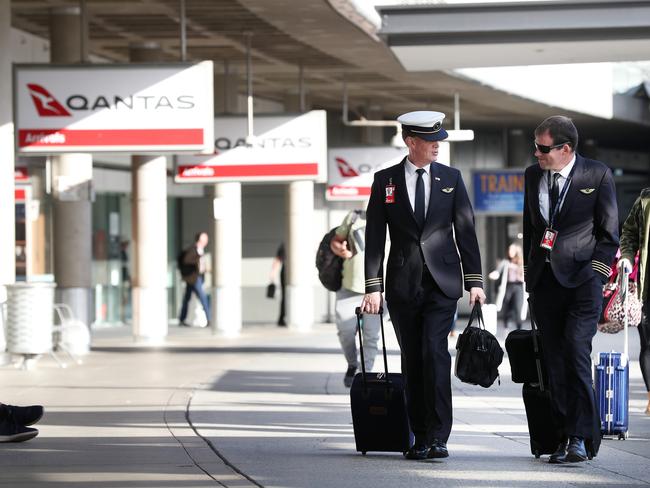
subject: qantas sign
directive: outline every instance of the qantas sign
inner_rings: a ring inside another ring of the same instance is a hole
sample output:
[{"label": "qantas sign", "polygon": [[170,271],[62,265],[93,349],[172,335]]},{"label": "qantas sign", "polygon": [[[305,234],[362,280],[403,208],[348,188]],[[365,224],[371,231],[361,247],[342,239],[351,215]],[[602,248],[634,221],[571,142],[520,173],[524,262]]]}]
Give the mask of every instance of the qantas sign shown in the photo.
[{"label": "qantas sign", "polygon": [[44,117],[55,116],[70,116],[71,114],[44,88],[38,84],[28,83],[27,86],[33,102],[39,115]]},{"label": "qantas sign", "polygon": [[[68,109],[80,111],[109,109],[114,110],[127,110],[142,109],[146,110],[169,109],[190,109],[195,106],[194,97],[190,95],[181,95],[174,97],[161,96],[133,95],[124,96],[120,95],[99,95],[91,99],[81,94],[74,94],[67,97],[65,104]],[[71,116],[71,113],[54,98],[49,91],[40,85],[29,83],[27,86],[39,116]]]},{"label": "qantas sign", "polygon": [[167,64],[163,66],[121,65],[64,66],[48,65],[14,65],[17,147],[19,153],[93,152],[212,152],[214,140],[213,89],[213,70],[211,62]]},{"label": "qantas sign", "polygon": [[246,137],[248,125],[246,117],[237,116],[216,118],[214,124],[215,141],[213,154],[209,156],[178,156],[177,161],[175,181],[179,183],[201,183],[225,181],[245,181],[264,182],[291,181],[300,179],[325,182],[327,167],[326,113],[321,110],[315,110],[296,116],[274,116],[264,115],[255,117],[255,136],[252,140]]},{"label": "qantas sign", "polygon": [[333,148],[329,150],[328,163],[328,181],[326,191],[326,200],[364,200],[369,197],[374,173],[379,169],[399,162],[407,154],[404,148],[387,147],[349,148]]}]

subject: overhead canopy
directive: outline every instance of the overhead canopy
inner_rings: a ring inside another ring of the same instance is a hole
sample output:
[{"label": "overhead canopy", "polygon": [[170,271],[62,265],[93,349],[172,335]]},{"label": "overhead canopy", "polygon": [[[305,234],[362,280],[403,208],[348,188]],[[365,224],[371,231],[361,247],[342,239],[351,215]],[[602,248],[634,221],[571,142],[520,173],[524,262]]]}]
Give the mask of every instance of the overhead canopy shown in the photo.
[{"label": "overhead canopy", "polygon": [[650,1],[632,1],[574,0],[569,2],[534,2],[487,4],[447,4],[378,8],[382,18],[382,26],[379,33],[408,72],[475,67],[646,60],[650,51]]}]

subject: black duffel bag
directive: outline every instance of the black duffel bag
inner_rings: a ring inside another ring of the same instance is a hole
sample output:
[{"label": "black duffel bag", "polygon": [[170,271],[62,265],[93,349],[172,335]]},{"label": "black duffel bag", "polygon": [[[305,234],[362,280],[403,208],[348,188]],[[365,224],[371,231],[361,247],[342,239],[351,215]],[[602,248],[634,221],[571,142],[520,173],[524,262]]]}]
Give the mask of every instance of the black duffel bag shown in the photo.
[{"label": "black duffel bag", "polygon": [[[468,324],[464,331],[459,335],[456,346],[455,375],[463,382],[487,387],[491,386],[499,376],[498,367],[502,363],[504,353],[496,337],[485,329],[480,303],[476,302],[472,310]],[[477,326],[473,326],[474,321],[478,322]]]}]

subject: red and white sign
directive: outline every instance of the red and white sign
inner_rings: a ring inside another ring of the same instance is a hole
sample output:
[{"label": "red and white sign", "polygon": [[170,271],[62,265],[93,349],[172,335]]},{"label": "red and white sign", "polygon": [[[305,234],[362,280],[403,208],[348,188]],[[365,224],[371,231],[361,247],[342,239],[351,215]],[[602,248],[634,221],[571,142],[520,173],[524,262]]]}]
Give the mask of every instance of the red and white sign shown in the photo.
[{"label": "red and white sign", "polygon": [[67,66],[45,65],[16,65],[14,71],[14,84],[16,147],[18,153],[119,152],[211,152],[213,140],[213,69],[211,60],[194,64],[138,65],[99,65]]},{"label": "red and white sign", "polygon": [[257,182],[302,180],[306,179],[325,182],[327,167],[327,141],[326,112],[322,110],[315,110],[296,116],[255,116],[254,121],[255,139],[247,142],[247,118],[239,116],[233,117],[219,117],[214,122],[214,153],[211,157],[182,155],[177,156],[175,180],[178,183],[203,183],[227,181],[253,181]]},{"label": "red and white sign", "polygon": [[14,180],[17,182],[25,182],[29,181],[29,177],[28,168],[24,166],[17,166],[14,170]]},{"label": "red and white sign", "polygon": [[406,156],[407,152],[406,148],[387,147],[347,148],[338,148],[330,149],[328,153],[328,181],[326,193],[326,200],[364,200],[369,198],[374,175],[376,171],[398,163]]}]

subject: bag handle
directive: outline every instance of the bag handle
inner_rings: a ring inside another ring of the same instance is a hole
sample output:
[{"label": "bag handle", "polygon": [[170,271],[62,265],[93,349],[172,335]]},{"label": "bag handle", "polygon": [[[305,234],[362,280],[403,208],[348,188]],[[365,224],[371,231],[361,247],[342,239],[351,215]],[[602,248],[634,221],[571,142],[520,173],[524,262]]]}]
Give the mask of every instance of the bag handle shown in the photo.
[{"label": "bag handle", "polygon": [[479,301],[476,301],[471,311],[469,320],[466,329],[472,326],[475,320],[477,321],[477,327],[481,329],[485,330],[484,318],[483,317],[481,305]]},{"label": "bag handle", "polygon": [[543,377],[541,363],[540,352],[538,342],[538,329],[536,325],[536,320],[532,302],[530,296],[528,301],[531,319],[531,323],[533,346],[535,356],[536,368],[541,392],[545,391],[545,387]]},{"label": "bag handle", "polygon": [[[367,388],[366,373],[364,355],[362,332],[363,322],[363,314],[360,307],[356,307],[355,312],[357,319],[357,328],[359,339],[361,362],[362,375],[364,383],[364,388]],[[389,386],[387,356],[383,323],[383,307],[380,307],[378,313],[380,321],[380,325],[382,341],[382,346],[385,375],[385,383],[387,387]]]}]

